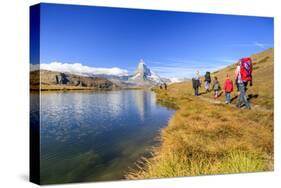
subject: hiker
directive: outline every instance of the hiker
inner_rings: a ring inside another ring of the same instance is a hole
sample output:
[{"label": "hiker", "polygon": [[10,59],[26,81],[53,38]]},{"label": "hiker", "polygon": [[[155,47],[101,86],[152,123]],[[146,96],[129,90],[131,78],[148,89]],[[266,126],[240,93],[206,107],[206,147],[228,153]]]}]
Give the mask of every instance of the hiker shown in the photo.
[{"label": "hiker", "polygon": [[207,94],[209,92],[210,82],[211,84],[211,79],[210,72],[206,72],[205,77],[205,81],[204,79],[206,92]]},{"label": "hiker", "polygon": [[167,85],[164,81],[164,87],[166,91],[167,89]]},{"label": "hiker", "polygon": [[230,104],[231,97],[231,93],[233,90],[233,83],[228,74],[227,73],[226,79],[224,84],[225,100],[226,100],[225,102],[226,104]]},{"label": "hiker", "polygon": [[160,83],[159,88],[162,89],[162,84],[161,85]]},{"label": "hiker", "polygon": [[216,76],[214,78],[213,88],[214,92],[214,98],[217,99],[219,95],[220,85],[218,80]]},{"label": "hiker", "polygon": [[248,82],[250,82],[250,86],[252,86],[252,63],[251,58],[244,58],[240,59],[239,63],[235,71],[235,79],[236,77],[239,93],[239,95],[238,100],[236,106],[239,108],[241,108],[243,104],[249,109],[251,108],[250,105],[249,100],[248,102],[246,93]]},{"label": "hiker", "polygon": [[199,71],[197,71],[196,74],[192,79],[192,88],[193,86],[195,96],[199,96],[199,87],[201,87],[201,85]]}]

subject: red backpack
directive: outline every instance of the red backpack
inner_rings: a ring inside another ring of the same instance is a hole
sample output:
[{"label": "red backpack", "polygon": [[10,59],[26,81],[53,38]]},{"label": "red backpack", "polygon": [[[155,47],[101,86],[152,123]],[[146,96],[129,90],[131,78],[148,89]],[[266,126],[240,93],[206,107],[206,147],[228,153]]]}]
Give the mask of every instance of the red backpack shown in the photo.
[{"label": "red backpack", "polygon": [[240,59],[241,63],[240,68],[240,72],[242,81],[247,82],[247,81],[251,81],[252,79],[252,62],[251,58],[247,57],[249,58],[244,58]]}]

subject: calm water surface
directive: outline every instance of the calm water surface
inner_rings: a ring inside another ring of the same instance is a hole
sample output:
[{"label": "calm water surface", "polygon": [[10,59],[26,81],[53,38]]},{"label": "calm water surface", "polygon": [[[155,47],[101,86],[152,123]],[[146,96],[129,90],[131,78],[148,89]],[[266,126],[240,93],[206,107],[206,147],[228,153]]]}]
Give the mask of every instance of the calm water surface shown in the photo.
[{"label": "calm water surface", "polygon": [[165,127],[174,110],[161,106],[156,103],[154,92],[139,90],[123,90],[121,91],[95,92],[50,92],[41,94],[41,178],[43,184],[54,183],[61,183],[85,181],[116,180],[123,179],[128,167],[133,167],[135,162],[142,156],[149,152],[152,146],[157,144],[156,138],[161,128]]}]

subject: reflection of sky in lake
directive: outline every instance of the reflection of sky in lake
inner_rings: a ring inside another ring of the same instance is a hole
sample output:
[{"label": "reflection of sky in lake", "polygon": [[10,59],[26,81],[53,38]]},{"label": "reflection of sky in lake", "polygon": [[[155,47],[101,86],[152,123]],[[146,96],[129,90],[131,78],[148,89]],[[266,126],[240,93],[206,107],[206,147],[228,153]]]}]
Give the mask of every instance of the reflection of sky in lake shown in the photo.
[{"label": "reflection of sky in lake", "polygon": [[158,133],[160,128],[166,126],[167,122],[173,111],[161,106],[157,105],[155,101],[155,94],[149,91],[137,90],[124,90],[122,91],[98,92],[69,92],[63,93],[59,92],[45,93],[41,95],[41,175],[43,183],[54,183],[101,180],[111,180],[122,179],[127,168],[131,165],[152,146],[156,144],[155,138]]}]

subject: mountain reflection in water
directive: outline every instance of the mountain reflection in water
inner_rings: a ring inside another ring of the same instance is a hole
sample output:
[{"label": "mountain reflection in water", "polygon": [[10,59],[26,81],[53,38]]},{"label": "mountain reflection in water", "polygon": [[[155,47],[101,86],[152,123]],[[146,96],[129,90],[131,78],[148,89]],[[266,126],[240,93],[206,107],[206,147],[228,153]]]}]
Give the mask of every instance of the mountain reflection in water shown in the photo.
[{"label": "mountain reflection in water", "polygon": [[[155,94],[153,92],[141,90],[123,90],[119,91],[95,92],[47,92],[41,94],[41,167],[41,178],[43,184],[87,181],[114,180],[123,179],[128,167],[133,165],[139,158],[150,150],[152,146],[157,144],[155,137],[159,134],[159,130],[167,125],[169,119],[174,111],[156,104]],[[31,98],[37,96],[32,94]]]}]

